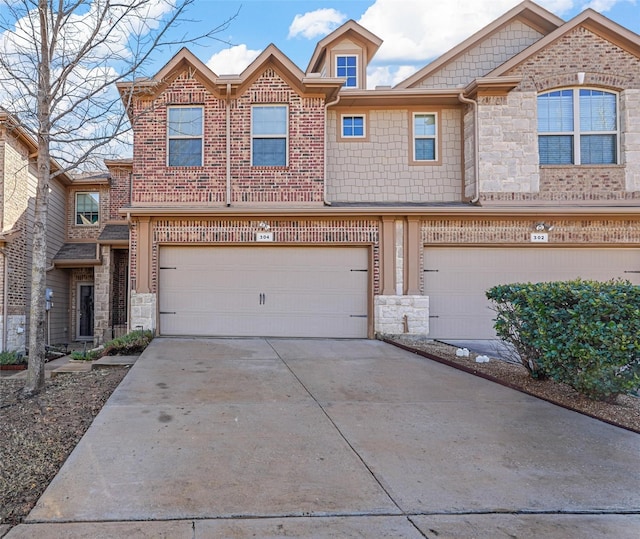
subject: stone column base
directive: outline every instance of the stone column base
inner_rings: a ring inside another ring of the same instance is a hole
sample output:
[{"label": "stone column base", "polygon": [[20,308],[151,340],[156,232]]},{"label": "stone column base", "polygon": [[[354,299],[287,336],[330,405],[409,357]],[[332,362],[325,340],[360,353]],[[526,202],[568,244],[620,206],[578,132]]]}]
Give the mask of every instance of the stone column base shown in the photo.
[{"label": "stone column base", "polygon": [[152,293],[138,293],[131,291],[131,305],[130,328],[133,331],[141,329],[146,330],[150,330],[154,333],[157,326],[156,321],[156,294]]},{"label": "stone column base", "polygon": [[401,295],[379,296],[374,297],[375,333],[391,335],[397,334],[428,335],[429,331],[429,297],[416,295],[405,296]]}]

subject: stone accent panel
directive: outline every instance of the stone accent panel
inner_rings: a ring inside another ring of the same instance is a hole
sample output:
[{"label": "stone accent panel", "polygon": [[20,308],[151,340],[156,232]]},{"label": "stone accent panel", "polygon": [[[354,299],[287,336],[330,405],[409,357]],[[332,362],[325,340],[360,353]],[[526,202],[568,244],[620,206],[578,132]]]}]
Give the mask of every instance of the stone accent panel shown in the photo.
[{"label": "stone accent panel", "polygon": [[480,159],[479,168],[480,190],[483,194],[496,192],[521,193],[537,192],[539,188],[539,174],[537,136],[537,116],[536,112],[537,96],[536,92],[511,92],[508,96],[492,97],[483,97],[478,99],[479,146]]},{"label": "stone accent panel", "polygon": [[621,129],[622,133],[620,145],[625,167],[625,182],[624,187],[627,192],[640,192],[640,89],[631,89],[623,91],[620,98],[620,105]]},{"label": "stone accent panel", "polygon": [[[25,353],[26,351],[26,328],[27,324],[26,315],[9,315],[8,318],[7,351],[15,351]],[[2,331],[2,324],[0,324],[0,331]],[[2,318],[0,315],[0,321]]]},{"label": "stone accent panel", "polygon": [[425,296],[393,296],[376,296],[374,305],[375,329],[376,334],[381,335],[405,334],[420,335],[429,335],[429,298]]},{"label": "stone accent panel", "polygon": [[141,293],[131,292],[131,313],[130,328],[132,331],[141,329],[146,330],[150,330],[155,333],[155,328],[157,327],[156,316],[156,293]]},{"label": "stone accent panel", "polygon": [[111,285],[111,276],[112,266],[111,247],[104,244],[101,248],[101,255],[102,265],[94,267],[94,345],[100,345],[109,339],[107,333],[110,321]]}]

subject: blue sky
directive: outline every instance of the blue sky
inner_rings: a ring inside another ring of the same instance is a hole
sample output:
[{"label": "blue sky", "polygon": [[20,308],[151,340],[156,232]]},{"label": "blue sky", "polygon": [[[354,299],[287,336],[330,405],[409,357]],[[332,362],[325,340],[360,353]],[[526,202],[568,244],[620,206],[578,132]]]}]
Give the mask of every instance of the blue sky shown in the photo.
[{"label": "blue sky", "polygon": [[[273,43],[304,71],[307,66],[317,42],[348,19],[354,19],[385,41],[368,70],[369,88],[381,84],[394,84],[408,77],[417,69],[449,49],[519,3],[517,0],[351,0],[196,0],[189,12],[189,18],[200,21],[182,25],[176,29],[177,35],[196,33],[217,26],[237,13],[227,29],[217,36],[228,43],[208,42],[200,46],[190,46],[191,50],[217,74],[240,73],[269,43]],[[635,0],[539,0],[538,4],[567,21],[589,6],[631,30],[640,34],[640,9]],[[147,67],[150,73],[156,72],[178,47],[157,56],[155,62]]]}]

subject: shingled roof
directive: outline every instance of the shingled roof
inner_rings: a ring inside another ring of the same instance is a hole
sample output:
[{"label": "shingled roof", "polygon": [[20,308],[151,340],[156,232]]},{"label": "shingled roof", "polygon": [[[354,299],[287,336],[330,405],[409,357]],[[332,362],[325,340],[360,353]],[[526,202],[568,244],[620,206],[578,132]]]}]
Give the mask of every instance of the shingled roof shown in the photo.
[{"label": "shingled roof", "polygon": [[64,266],[70,267],[71,266],[96,265],[101,264],[97,256],[97,243],[65,243],[60,249],[53,259],[54,265],[59,267]]},{"label": "shingled roof", "polygon": [[102,244],[106,244],[123,243],[128,244],[129,238],[129,228],[128,224],[106,224],[97,241]]}]

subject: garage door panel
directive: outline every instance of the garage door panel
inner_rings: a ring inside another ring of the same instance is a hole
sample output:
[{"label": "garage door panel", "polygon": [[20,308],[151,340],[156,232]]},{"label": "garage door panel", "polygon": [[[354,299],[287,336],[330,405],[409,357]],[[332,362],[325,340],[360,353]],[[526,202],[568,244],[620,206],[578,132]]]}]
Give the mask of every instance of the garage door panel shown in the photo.
[{"label": "garage door panel", "polygon": [[539,282],[582,278],[602,281],[617,278],[629,280],[635,284],[640,284],[640,274],[631,272],[640,270],[640,252],[636,249],[613,249],[545,248],[476,248],[449,247],[445,248],[426,248],[424,252],[424,293],[430,297],[430,337],[442,339],[482,339],[495,338],[493,323],[495,313],[484,292],[495,285],[517,282]]},{"label": "garage door panel", "polygon": [[365,248],[290,248],[265,246],[249,247],[220,247],[210,248],[177,246],[160,248],[160,271],[159,288],[160,332],[165,335],[295,336],[320,337],[367,337],[368,272],[351,272],[352,267],[367,269],[369,251]]}]

